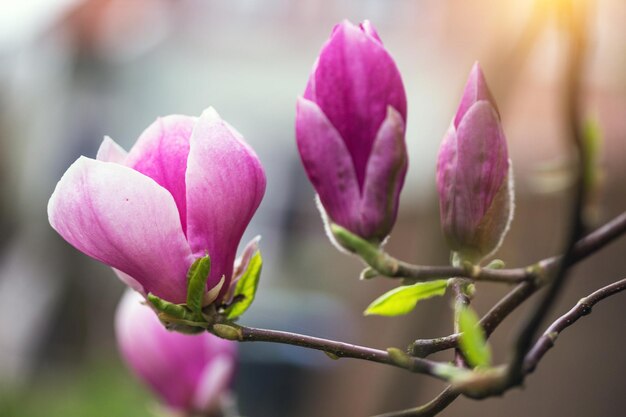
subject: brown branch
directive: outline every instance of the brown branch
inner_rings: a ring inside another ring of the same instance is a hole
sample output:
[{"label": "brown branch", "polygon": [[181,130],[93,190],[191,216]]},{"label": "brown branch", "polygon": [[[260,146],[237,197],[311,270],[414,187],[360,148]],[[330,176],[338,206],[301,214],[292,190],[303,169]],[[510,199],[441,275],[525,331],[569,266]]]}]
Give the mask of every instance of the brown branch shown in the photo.
[{"label": "brown branch", "polygon": [[[455,300],[454,303],[454,325],[453,329],[456,334],[460,333],[460,316],[463,309],[469,306],[470,302],[470,298],[467,292],[467,288],[471,281],[465,278],[454,278],[451,285]],[[465,357],[460,349],[456,348],[455,351],[454,363],[460,367],[467,367]]]},{"label": "brown branch", "polygon": [[[481,318],[480,323],[484,330],[488,338],[508,315],[532,295],[534,294],[539,287],[532,281],[528,281],[519,284],[495,305]],[[432,339],[418,339],[409,347],[409,351],[415,356],[424,357],[436,352],[457,347],[460,334],[456,333],[444,337]]]},{"label": "brown branch", "polygon": [[606,286],[581,299],[573,308],[554,322],[548,328],[537,341],[525,357],[524,364],[524,372],[527,374],[533,372],[539,362],[548,350],[554,346],[556,340],[563,331],[581,318],[591,313],[593,306],[605,298],[626,290],[626,279],[621,280]]},{"label": "brown branch", "polygon": [[[446,266],[430,266],[414,265],[394,258],[384,252],[381,262],[385,267],[377,266],[385,271],[380,271],[374,266],[370,265],[384,276],[390,278],[407,279],[417,281],[427,281],[455,276],[469,278],[475,281],[484,281],[510,283],[518,283],[538,278],[542,273],[546,275],[556,270],[563,259],[563,256],[556,256],[544,259],[527,267],[504,269],[491,269],[468,265],[464,267]],[[577,241],[571,250],[569,264],[573,265],[587,258],[626,233],[626,210],[610,221]]]},{"label": "brown branch", "polygon": [[565,70],[566,85],[564,101],[572,145],[576,151],[578,164],[574,194],[570,216],[570,225],[564,254],[544,295],[521,328],[514,347],[513,358],[509,367],[506,387],[522,384],[525,375],[524,370],[524,360],[543,321],[555,302],[566,280],[570,267],[574,264],[576,243],[584,233],[585,227],[583,212],[588,192],[586,188],[585,173],[583,167],[583,162],[586,158],[583,132],[581,127],[580,102],[583,71],[587,42],[587,13],[586,6],[581,2],[570,2],[567,16],[569,27],[569,47],[568,64]]},{"label": "brown branch", "polygon": [[[592,307],[604,299],[626,290],[626,278],[604,287],[581,299],[570,311],[559,318],[546,330],[526,356],[523,369],[525,374],[532,373],[542,358],[554,345],[559,335],[566,329],[583,317],[591,313]],[[450,404],[461,394],[449,386],[435,398],[425,405],[415,408],[384,414],[376,417],[433,417]],[[510,300],[506,303],[500,302],[501,306],[496,306],[490,312],[499,307],[503,312],[527,297],[535,291],[529,287],[527,283],[522,283],[502,300]],[[482,327],[486,328],[484,322]]]},{"label": "brown branch", "polygon": [[220,337],[241,342],[267,342],[291,345],[322,351],[333,359],[346,358],[351,358],[364,360],[392,366],[416,373],[426,374],[445,381],[449,380],[454,373],[466,371],[445,363],[441,363],[410,356],[398,349],[381,350],[333,340],[295,333],[242,326],[231,323],[219,323],[214,325],[208,330]]},{"label": "brown branch", "polygon": [[449,386],[433,399],[424,405],[414,408],[395,412],[391,412],[376,416],[377,417],[431,417],[436,415],[443,410],[455,400],[460,394],[456,392]]},{"label": "brown branch", "polygon": [[[525,281],[518,285],[502,299],[480,320],[487,335],[491,334],[507,316],[539,289],[543,281],[537,280],[535,281]],[[573,250],[574,263],[582,260],[603,248],[626,232],[626,212],[624,212],[578,241]],[[452,334],[444,337],[429,339],[418,339],[410,346],[409,350],[414,356],[425,357],[436,352],[457,347],[459,334]],[[538,263],[544,271],[553,269],[562,259],[561,257],[551,257],[543,260]],[[503,272],[508,270],[493,270],[494,273]],[[531,268],[520,268],[516,270],[526,271]]]}]

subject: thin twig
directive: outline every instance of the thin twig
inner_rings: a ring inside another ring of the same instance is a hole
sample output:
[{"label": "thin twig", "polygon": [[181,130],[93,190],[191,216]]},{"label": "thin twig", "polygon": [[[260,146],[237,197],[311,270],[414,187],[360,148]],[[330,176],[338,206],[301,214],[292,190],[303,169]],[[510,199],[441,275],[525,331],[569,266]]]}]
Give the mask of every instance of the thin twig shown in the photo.
[{"label": "thin twig", "polygon": [[573,146],[577,153],[578,164],[573,202],[570,217],[569,235],[563,257],[544,295],[521,329],[517,338],[512,360],[509,369],[507,385],[512,386],[522,383],[524,376],[524,360],[531,347],[536,334],[543,321],[554,303],[566,279],[569,270],[575,259],[575,247],[585,228],[583,214],[587,193],[582,162],[585,157],[585,151],[583,133],[581,128],[580,105],[580,97],[584,60],[587,40],[586,36],[587,32],[586,23],[587,14],[580,10],[574,10],[575,7],[583,8],[583,3],[577,3],[571,2],[569,6],[569,28],[570,50],[568,65],[566,71],[565,107]]},{"label": "thin twig", "polygon": [[433,399],[424,405],[418,407],[400,411],[387,413],[376,416],[377,417],[431,417],[436,415],[453,402],[460,394],[453,391],[451,387],[449,386]]},{"label": "thin twig", "polygon": [[[556,270],[563,259],[563,256],[556,256],[544,259],[527,267],[503,269],[491,269],[474,266],[469,268],[450,266],[431,266],[415,265],[396,259],[385,253],[385,259],[390,265],[387,278],[409,279],[417,281],[429,281],[453,276],[470,278],[476,281],[485,281],[509,283],[519,283],[537,278],[538,273],[547,274]],[[607,223],[586,236],[578,240],[572,249],[569,262],[573,265],[585,259],[616,239],[626,233],[626,210]]]},{"label": "thin twig", "polygon": [[[465,278],[454,278],[451,286],[454,293],[454,325],[453,329],[456,334],[460,333],[460,318],[461,312],[464,308],[468,307],[470,303],[470,299],[466,291],[467,285],[472,282]],[[454,362],[457,366],[466,367],[466,361],[460,349],[456,348],[454,354]]]},{"label": "thin twig", "polygon": [[[603,248],[626,232],[626,212],[624,212],[578,241],[573,250],[574,262],[578,262]],[[505,318],[528,298],[537,291],[543,281],[525,281],[519,284],[502,299],[480,320],[487,335],[490,335]],[[459,334],[452,334],[444,337],[429,339],[419,339],[414,342],[409,349],[414,356],[425,357],[436,352],[453,348],[457,346]],[[554,257],[545,259],[539,263],[545,269],[550,269],[561,261],[562,257]],[[494,273],[501,272],[494,269]]]},{"label": "thin twig", "polygon": [[393,355],[386,351],[333,340],[316,337],[295,333],[273,330],[248,327],[232,324],[228,324],[238,336],[228,338],[242,342],[267,342],[291,345],[323,351],[330,357],[334,359],[343,358],[354,358],[393,366],[417,373],[426,374],[442,380],[447,381],[450,376],[449,372],[454,371],[455,367],[447,364],[409,356],[396,349],[401,356]]},{"label": "thin twig", "polygon": [[[480,323],[484,330],[488,338],[508,315],[531,296],[535,293],[538,288],[534,281],[528,281],[519,284],[504,297],[495,305],[481,318]],[[433,353],[457,347],[460,334],[456,333],[448,336],[432,339],[418,339],[410,346],[409,351],[414,355],[420,357],[425,357]]]},{"label": "thin twig", "polygon": [[594,305],[606,298],[626,290],[626,279],[621,280],[606,286],[579,300],[577,304],[569,311],[554,322],[548,328],[537,341],[525,357],[524,364],[524,372],[527,374],[533,372],[539,362],[548,350],[554,346],[556,340],[563,331],[584,316],[590,314]]}]

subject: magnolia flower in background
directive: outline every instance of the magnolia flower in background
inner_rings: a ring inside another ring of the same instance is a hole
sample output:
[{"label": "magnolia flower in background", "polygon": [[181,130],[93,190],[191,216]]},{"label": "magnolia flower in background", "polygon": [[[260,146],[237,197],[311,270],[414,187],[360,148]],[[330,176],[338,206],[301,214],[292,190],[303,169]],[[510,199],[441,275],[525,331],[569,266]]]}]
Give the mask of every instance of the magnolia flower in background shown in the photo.
[{"label": "magnolia flower in background", "polygon": [[84,253],[112,267],[123,281],[144,295],[150,293],[173,303],[185,303],[187,290],[186,274],[194,260],[207,254],[211,257],[211,271],[206,285],[213,299],[205,299],[206,304],[226,294],[232,279],[236,251],[242,235],[263,197],[266,182],[264,171],[257,156],[238,133],[210,107],[199,118],[175,115],[160,118],[145,130],[128,154],[109,138],[105,138],[98,152],[96,160],[82,157],[72,164],[59,182],[48,204],[49,223],[65,240]]},{"label": "magnolia flower in background", "polygon": [[442,142],[439,152],[437,166],[437,185],[440,202],[440,214],[443,231],[450,247],[465,260],[477,262],[495,252],[500,245],[507,231],[513,215],[513,184],[510,159],[508,157],[507,145],[496,104],[488,88],[480,66],[476,63],[472,69],[459,107],[452,123]]},{"label": "magnolia flower in background", "polygon": [[157,394],[163,404],[173,411],[210,415],[219,408],[220,397],[229,389],[235,369],[236,351],[235,343],[214,336],[207,332],[194,335],[189,335],[166,330],[150,307],[145,304],[141,295],[129,288],[122,298],[118,306],[115,319],[115,330],[120,353],[130,369]]},{"label": "magnolia flower in background", "polygon": [[390,232],[396,219],[400,192],[403,185],[408,163],[404,138],[407,106],[404,88],[398,69],[383,45],[373,26],[366,20],[359,27],[345,21],[335,27],[330,38],[324,46],[314,67],[303,96],[298,100],[296,122],[297,146],[307,174],[318,195],[324,218],[371,242],[381,243]]}]

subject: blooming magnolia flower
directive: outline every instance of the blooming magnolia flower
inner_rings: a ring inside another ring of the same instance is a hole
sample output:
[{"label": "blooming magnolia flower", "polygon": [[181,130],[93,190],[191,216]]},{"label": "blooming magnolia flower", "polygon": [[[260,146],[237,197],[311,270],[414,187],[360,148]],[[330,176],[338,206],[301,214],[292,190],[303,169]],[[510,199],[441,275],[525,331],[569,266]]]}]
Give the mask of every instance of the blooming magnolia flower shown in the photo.
[{"label": "blooming magnolia flower", "polygon": [[443,231],[449,244],[462,258],[476,263],[497,250],[507,232],[513,213],[513,184],[506,142],[495,102],[489,90],[479,65],[475,64],[471,72],[457,113],[440,147],[437,166],[437,185],[440,202],[440,212]]},{"label": "blooming magnolia flower", "polygon": [[74,162],[60,180],[48,204],[49,223],[68,242],[84,253],[112,267],[123,281],[144,294],[150,293],[174,303],[185,303],[187,289],[186,272],[194,260],[208,253],[211,258],[211,269],[206,289],[215,289],[221,284],[221,297],[226,293],[232,278],[237,246],[264,193],[266,181],[263,169],[256,155],[239,134],[212,109],[207,109],[199,118],[177,115],[160,118],[144,131],[128,154],[109,138],[105,138],[95,160],[83,157]]},{"label": "blooming magnolia flower", "polygon": [[324,46],[314,67],[303,96],[298,100],[296,122],[296,135],[299,152],[307,174],[318,194],[324,213],[331,221],[368,240],[379,244],[389,234],[396,218],[400,192],[403,185],[408,163],[404,139],[406,115],[406,98],[400,74],[393,60],[383,45],[373,26],[366,20],[359,27],[345,21],[335,27],[330,38]]},{"label": "blooming magnolia flower", "polygon": [[194,336],[166,330],[150,307],[143,303],[143,298],[136,292],[129,289],[122,298],[118,306],[115,319],[115,330],[120,353],[127,364],[139,378],[151,388],[165,405],[174,410],[186,412],[195,412],[207,415],[218,407],[220,396],[228,389],[232,379],[235,367],[236,347],[234,342],[221,339],[206,332]]}]

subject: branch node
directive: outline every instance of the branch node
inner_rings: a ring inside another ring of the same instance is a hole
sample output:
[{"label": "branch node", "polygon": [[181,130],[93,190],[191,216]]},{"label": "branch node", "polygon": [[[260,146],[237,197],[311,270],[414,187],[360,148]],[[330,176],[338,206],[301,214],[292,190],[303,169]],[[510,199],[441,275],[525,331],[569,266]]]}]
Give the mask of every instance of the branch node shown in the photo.
[{"label": "branch node", "polygon": [[408,369],[412,369],[412,360],[410,356],[406,353],[400,349],[392,347],[386,349],[387,352],[392,363],[402,368]]},{"label": "branch node", "polygon": [[580,300],[579,300],[578,304],[580,308],[580,312],[581,316],[585,316],[591,313],[592,311],[592,305],[589,304],[587,297],[585,297]]},{"label": "branch node", "polygon": [[324,355],[325,353],[330,359],[335,360],[339,360],[340,358],[340,356],[339,356],[334,353],[328,351],[324,351]]},{"label": "branch node", "polygon": [[221,338],[229,340],[238,341],[243,341],[243,333],[241,328],[225,324],[215,323],[211,329],[212,333]]}]

